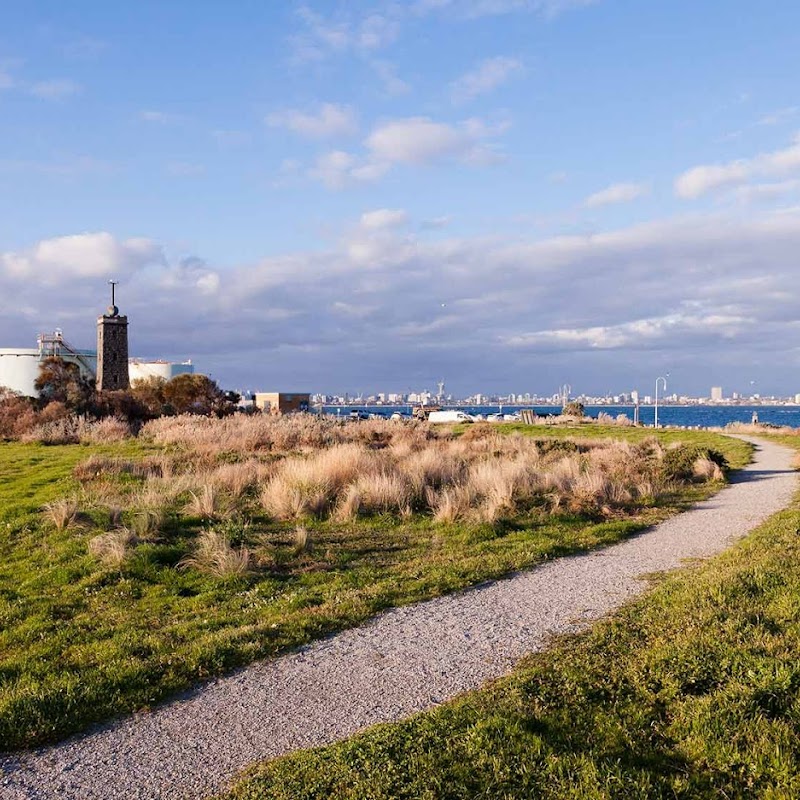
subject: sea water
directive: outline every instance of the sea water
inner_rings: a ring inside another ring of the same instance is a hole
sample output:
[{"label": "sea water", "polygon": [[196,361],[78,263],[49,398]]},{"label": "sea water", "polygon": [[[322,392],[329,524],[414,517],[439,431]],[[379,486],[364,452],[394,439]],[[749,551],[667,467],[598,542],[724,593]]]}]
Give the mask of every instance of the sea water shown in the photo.
[{"label": "sea water", "polygon": [[[660,425],[687,427],[721,427],[733,422],[751,423],[755,412],[759,422],[783,426],[800,427],[800,406],[751,405],[723,406],[701,406],[659,405],[658,416]],[[513,413],[523,408],[530,408],[540,415],[560,414],[560,408],[553,406],[533,406],[503,405],[502,409],[496,405],[475,406],[443,406],[443,408],[456,408],[472,415],[484,415],[496,413]],[[410,414],[410,406],[326,406],[322,407],[324,413],[346,417],[354,409],[389,417],[395,411],[405,415]],[[624,413],[632,421],[635,409],[629,405],[609,406],[585,406],[586,415],[596,418],[601,412],[614,417]],[[642,425],[654,425],[654,406],[639,406],[639,420]]]}]

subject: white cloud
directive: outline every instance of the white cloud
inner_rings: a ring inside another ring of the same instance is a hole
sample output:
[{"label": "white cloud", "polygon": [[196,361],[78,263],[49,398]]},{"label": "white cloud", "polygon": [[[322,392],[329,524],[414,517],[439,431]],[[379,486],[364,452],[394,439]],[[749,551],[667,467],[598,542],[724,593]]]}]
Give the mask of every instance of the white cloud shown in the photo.
[{"label": "white cloud", "polygon": [[196,257],[187,257],[182,259],[175,266],[163,264],[164,268],[158,280],[160,289],[173,290],[177,293],[195,290],[200,296],[213,296],[219,292],[221,281],[219,274],[209,268],[205,261]]},{"label": "white cloud", "polygon": [[6,71],[0,69],[0,90],[5,90],[13,88],[15,86],[15,82],[11,75]]},{"label": "white cloud", "polygon": [[274,112],[267,117],[267,125],[284,128],[302,136],[315,139],[322,139],[352,135],[357,131],[357,120],[354,111],[348,107],[330,103],[323,103],[316,113],[308,113],[293,109]]},{"label": "white cloud", "polygon": [[380,162],[358,157],[348,152],[337,150],[325,153],[319,156],[314,164],[306,173],[312,178],[318,180],[331,189],[337,190],[356,184],[372,183],[378,180],[388,172],[391,166],[388,162]]},{"label": "white cloud", "polygon": [[367,230],[380,230],[399,227],[406,224],[409,218],[407,211],[400,209],[393,209],[384,208],[362,213],[360,220],[361,227]]},{"label": "white cloud", "polygon": [[614,325],[567,329],[561,328],[521,334],[508,337],[506,343],[515,347],[557,346],[569,349],[580,348],[598,349],[647,348],[678,335],[713,335],[732,338],[755,324],[755,320],[747,317],[727,314],[700,315],[689,307],[674,313],[626,322]]},{"label": "white cloud", "polygon": [[606,188],[591,195],[584,200],[584,205],[589,208],[594,208],[612,204],[629,202],[649,194],[650,188],[647,184],[635,183],[618,183],[610,185]]},{"label": "white cloud", "polygon": [[413,117],[385,121],[375,126],[364,142],[366,151],[360,155],[338,149],[319,155],[307,174],[332,189],[340,189],[354,184],[375,182],[384,176],[396,165],[427,165],[440,161],[453,160],[479,165],[495,163],[499,158],[491,139],[506,129],[505,125],[490,126],[477,119],[468,119],[456,125],[434,121],[426,117]]},{"label": "white cloud", "polygon": [[45,100],[61,100],[74,95],[79,94],[82,90],[82,86],[76,82],[70,79],[54,79],[34,83],[30,87],[30,93],[39,98]]},{"label": "white cloud", "polygon": [[700,165],[692,168],[683,173],[675,180],[674,189],[678,196],[687,199],[697,198],[712,191],[741,184],[753,179],[786,177],[800,170],[800,136],[797,136],[791,145],[785,148],[767,153],[763,153],[749,159],[741,159],[724,164]]},{"label": "white cloud", "polygon": [[411,117],[387,122],[375,128],[366,140],[366,145],[376,159],[391,162],[418,164],[463,152],[469,144],[469,140],[463,132],[448,124],[435,122],[425,117]]},{"label": "white cloud", "polygon": [[160,246],[151,240],[142,238],[135,238],[119,241],[106,232],[71,235],[42,240],[29,250],[21,253],[10,252],[0,255],[0,266],[4,275],[17,280],[34,278],[45,285],[61,285],[75,278],[90,278],[113,277],[134,272],[149,264],[163,263],[163,254]]},{"label": "white cloud", "polygon": [[454,103],[460,103],[467,102],[482,94],[490,92],[505,83],[512,77],[522,71],[522,63],[518,59],[502,56],[486,59],[481,62],[472,70],[464,74],[451,84],[451,95]]},{"label": "white cloud", "polygon": [[741,186],[737,188],[734,194],[735,198],[744,204],[749,204],[767,201],[771,201],[795,193],[800,193],[800,179],[783,181]]},{"label": "white cloud", "polygon": [[442,159],[455,158],[470,160],[487,151],[481,142],[494,132],[476,120],[467,120],[458,126],[434,121],[427,117],[411,117],[387,121],[375,127],[367,138],[365,143],[375,161],[421,165]]}]

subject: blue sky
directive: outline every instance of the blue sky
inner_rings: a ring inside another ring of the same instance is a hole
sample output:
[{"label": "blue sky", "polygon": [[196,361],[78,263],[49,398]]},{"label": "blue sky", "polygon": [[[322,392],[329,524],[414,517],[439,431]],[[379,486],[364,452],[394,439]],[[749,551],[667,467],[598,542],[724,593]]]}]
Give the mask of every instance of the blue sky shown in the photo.
[{"label": "blue sky", "polygon": [[459,394],[481,390],[551,392],[564,381],[586,392],[650,387],[654,375],[669,370],[675,391],[707,392],[710,385],[784,393],[800,391],[800,328],[794,288],[800,247],[800,102],[796,85],[800,47],[800,5],[793,2],[595,0],[413,0],[406,2],[101,2],[6,2],[0,37],[0,345],[30,346],[39,330],[59,327],[78,345],[92,344],[94,315],[106,304],[106,279],[120,279],[120,304],[130,317],[132,352],[145,357],[191,357],[226,386],[344,391],[430,389],[440,377]]}]

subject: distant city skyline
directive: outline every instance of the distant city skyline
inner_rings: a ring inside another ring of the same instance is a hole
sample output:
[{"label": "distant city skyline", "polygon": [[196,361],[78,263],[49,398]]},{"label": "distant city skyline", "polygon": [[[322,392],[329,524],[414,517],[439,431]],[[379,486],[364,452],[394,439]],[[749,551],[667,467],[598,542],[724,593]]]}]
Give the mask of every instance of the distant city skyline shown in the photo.
[{"label": "distant city skyline", "polygon": [[596,396],[623,386],[650,394],[655,378],[670,372],[670,388],[695,396],[721,385],[729,392],[792,396],[800,389],[800,297],[795,290],[800,242],[800,5],[792,0],[646,3],[621,0],[375,0],[221,4],[37,0],[4,8],[0,57],[0,347],[34,347],[37,333],[58,328],[78,347],[94,346],[94,320],[107,304],[109,278],[119,280],[117,303],[129,320],[131,356],[191,360],[223,386],[314,392],[330,387],[411,392],[445,379],[453,392],[551,390],[566,383]]}]

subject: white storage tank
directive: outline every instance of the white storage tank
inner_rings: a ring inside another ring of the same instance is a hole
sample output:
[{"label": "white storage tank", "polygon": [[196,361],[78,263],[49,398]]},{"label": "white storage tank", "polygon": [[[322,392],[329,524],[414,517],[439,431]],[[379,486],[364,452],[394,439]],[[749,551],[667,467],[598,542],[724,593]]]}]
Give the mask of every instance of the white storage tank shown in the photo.
[{"label": "white storage tank", "polygon": [[146,361],[139,359],[131,359],[129,362],[129,377],[131,385],[138,380],[145,380],[152,377],[158,377],[168,381],[180,374],[190,374],[194,373],[194,366],[191,361],[179,362],[172,362],[161,360]]},{"label": "white storage tank", "polygon": [[[66,361],[76,363],[86,377],[93,379],[96,368],[96,351],[71,349],[67,351],[63,345],[55,351],[50,346],[37,348],[0,348],[0,386],[30,397],[39,396],[34,385],[39,373],[40,364],[47,356],[57,354]],[[59,340],[59,344],[63,344],[63,340]]]},{"label": "white storage tank", "polygon": [[41,362],[40,352],[38,348],[0,348],[0,386],[30,397],[34,397],[38,394],[33,386],[38,376]]}]

